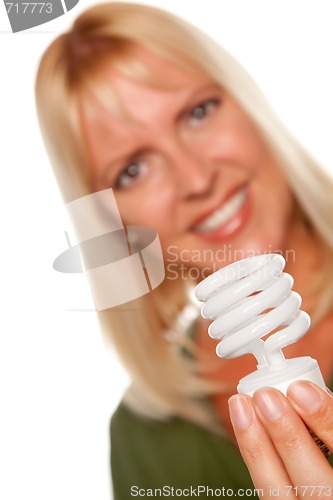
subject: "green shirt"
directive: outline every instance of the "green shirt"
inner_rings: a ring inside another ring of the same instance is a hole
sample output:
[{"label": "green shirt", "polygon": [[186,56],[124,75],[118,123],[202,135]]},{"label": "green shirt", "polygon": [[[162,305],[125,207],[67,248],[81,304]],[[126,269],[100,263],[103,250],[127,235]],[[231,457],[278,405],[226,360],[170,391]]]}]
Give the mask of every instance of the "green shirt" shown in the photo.
[{"label": "green shirt", "polygon": [[[169,490],[171,498],[172,488],[182,490],[200,487],[209,487],[213,489],[231,489],[235,492],[240,488],[253,488],[249,474],[239,452],[228,439],[217,435],[184,420],[177,418],[162,422],[143,419],[135,415],[121,403],[111,420],[111,463],[114,493],[115,500],[123,500],[132,499],[139,490],[143,489],[147,493],[142,497],[149,497],[148,489],[165,488],[164,497]],[[201,493],[199,498],[212,498],[212,494],[205,494]],[[195,496],[193,492],[187,496]]]},{"label": "green shirt", "polygon": [[[247,469],[238,450],[228,439],[179,418],[175,418],[165,421],[156,421],[139,417],[130,411],[122,402],[111,419],[111,462],[114,496],[114,500],[123,500],[154,497],[159,498],[180,496],[180,490],[183,490],[183,496],[198,497],[202,499],[231,496],[235,498],[256,497],[253,492],[254,487]],[[251,490],[251,495],[242,492],[247,489]],[[333,466],[333,454],[329,460]],[[215,495],[207,487],[217,491]]]}]

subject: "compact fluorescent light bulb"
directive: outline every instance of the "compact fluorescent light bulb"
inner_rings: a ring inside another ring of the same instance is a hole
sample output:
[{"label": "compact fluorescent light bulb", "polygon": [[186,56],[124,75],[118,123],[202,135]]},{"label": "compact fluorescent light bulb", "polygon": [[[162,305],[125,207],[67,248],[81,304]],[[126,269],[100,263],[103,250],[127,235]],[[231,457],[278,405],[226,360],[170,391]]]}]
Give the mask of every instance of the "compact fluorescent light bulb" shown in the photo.
[{"label": "compact fluorescent light bulb", "polygon": [[[237,391],[252,396],[255,391],[262,387],[274,387],[285,394],[289,385],[296,380],[309,380],[325,388],[325,384],[317,361],[308,356],[291,359],[285,359],[282,348],[297,341],[305,335],[310,325],[310,318],[308,314],[300,310],[301,296],[292,290],[293,278],[288,274],[283,272],[285,260],[280,254],[264,254],[239,261],[221,269],[209,276],[196,287],[195,294],[198,300],[205,302],[201,311],[203,317],[214,321],[210,326],[208,331],[211,338],[220,340],[216,350],[219,357],[226,358],[235,358],[247,353],[252,353],[258,361],[257,370],[240,380]],[[266,340],[261,339],[268,336]]]}]

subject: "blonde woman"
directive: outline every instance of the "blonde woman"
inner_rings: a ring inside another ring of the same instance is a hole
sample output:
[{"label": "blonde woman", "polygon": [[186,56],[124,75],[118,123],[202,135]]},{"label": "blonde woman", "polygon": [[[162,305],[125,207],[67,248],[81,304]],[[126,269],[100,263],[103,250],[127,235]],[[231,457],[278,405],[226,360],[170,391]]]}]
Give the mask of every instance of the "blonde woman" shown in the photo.
[{"label": "blonde woman", "polygon": [[[151,226],[158,232],[165,258],[166,279],[156,290],[130,304],[98,313],[103,331],[110,336],[132,378],[132,384],[111,421],[111,459],[115,499],[149,494],[148,489],[178,488],[186,495],[190,488],[204,487],[199,496],[211,496],[207,488],[232,490],[236,496],[253,485],[236,446],[227,404],[240,378],[256,368],[251,356],[233,360],[216,361],[214,344],[207,336],[207,324],[198,319],[186,328],[184,316],[193,286],[209,273],[239,258],[266,252],[282,252],[287,258],[286,270],[294,276],[296,289],[303,297],[303,307],[315,319],[307,337],[285,350],[289,357],[310,354],[319,361],[327,386],[332,382],[333,350],[333,230],[331,220],[333,205],[333,180],[283,127],[248,75],[224,50],[194,28],[175,16],[151,7],[121,3],[107,3],[91,8],[78,17],[71,30],[56,39],[43,56],[37,76],[36,91],[38,112],[42,131],[65,202],[112,187],[125,225]],[[298,496],[297,485],[332,486],[333,476],[330,466],[309,435],[302,420],[332,447],[332,399],[327,393],[317,391],[312,397],[309,384],[295,385],[288,399],[272,390],[260,390],[253,399],[235,395],[230,401],[232,422],[243,456],[257,488],[263,487],[268,498],[270,486],[281,486],[280,498]],[[276,406],[275,419],[268,418]]]}]

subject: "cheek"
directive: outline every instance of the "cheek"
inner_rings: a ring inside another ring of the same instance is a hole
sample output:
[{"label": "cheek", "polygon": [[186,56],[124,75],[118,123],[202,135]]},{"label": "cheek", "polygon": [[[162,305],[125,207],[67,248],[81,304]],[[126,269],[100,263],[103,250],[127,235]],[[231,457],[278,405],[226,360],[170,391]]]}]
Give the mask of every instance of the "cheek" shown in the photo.
[{"label": "cheek", "polygon": [[143,189],[135,189],[120,193],[115,193],[116,199],[122,220],[125,225],[140,225],[154,228],[161,234],[168,232],[173,225],[174,217],[173,211],[175,206],[173,193],[168,189],[146,193]]},{"label": "cheek", "polygon": [[233,119],[222,124],[216,123],[211,131],[203,140],[202,144],[198,145],[198,149],[202,151],[204,142],[205,151],[209,152],[211,160],[221,160],[225,163],[251,171],[256,171],[267,161],[269,154],[266,146],[264,142],[253,125],[246,120],[241,120]]},{"label": "cheek", "polygon": [[249,245],[257,248],[266,248],[283,250],[290,226],[290,223],[294,208],[294,199],[289,187],[279,173],[274,169],[262,169],[262,175],[257,175],[252,189],[253,199],[253,213],[252,224],[249,233]]},{"label": "cheek", "polygon": [[293,197],[292,192],[283,172],[274,157],[267,152],[263,152],[261,157],[256,164],[255,173],[253,177],[253,185],[256,189],[259,196],[268,203],[269,207],[273,207],[275,212],[281,213],[288,212],[293,204]]}]

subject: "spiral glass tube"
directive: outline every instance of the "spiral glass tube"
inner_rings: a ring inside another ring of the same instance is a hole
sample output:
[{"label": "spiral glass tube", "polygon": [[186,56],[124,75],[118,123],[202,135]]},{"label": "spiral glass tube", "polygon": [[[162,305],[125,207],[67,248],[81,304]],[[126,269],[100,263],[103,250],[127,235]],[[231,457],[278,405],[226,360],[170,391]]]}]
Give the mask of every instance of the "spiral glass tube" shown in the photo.
[{"label": "spiral glass tube", "polygon": [[211,337],[220,340],[216,350],[219,357],[234,358],[251,352],[258,361],[257,371],[242,379],[237,388],[238,392],[252,395],[255,390],[265,386],[273,386],[285,393],[289,384],[298,379],[311,380],[325,388],[325,385],[317,361],[309,357],[286,359],[281,349],[297,341],[305,335],[310,325],[310,318],[308,314],[300,310],[301,296],[292,290],[293,278],[288,274],[283,272],[285,260],[280,254],[264,254],[239,261],[221,269],[205,279],[196,287],[195,294],[199,300],[205,302],[201,311],[203,317],[213,321],[208,330]]}]

